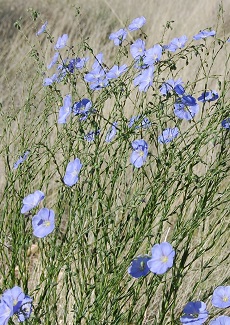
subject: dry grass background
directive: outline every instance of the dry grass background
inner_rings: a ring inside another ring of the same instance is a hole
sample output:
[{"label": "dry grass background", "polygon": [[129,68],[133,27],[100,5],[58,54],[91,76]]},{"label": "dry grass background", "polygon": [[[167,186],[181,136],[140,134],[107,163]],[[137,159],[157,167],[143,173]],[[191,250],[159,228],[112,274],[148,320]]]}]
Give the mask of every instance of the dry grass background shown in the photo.
[{"label": "dry grass background", "polygon": [[[27,95],[30,82],[35,77],[33,61],[28,59],[28,54],[31,49],[31,44],[35,44],[41,48],[44,54],[44,61],[48,63],[53,53],[52,45],[47,42],[43,37],[36,38],[35,33],[44,21],[48,20],[48,29],[55,38],[65,33],[69,34],[70,38],[69,44],[77,44],[79,40],[89,38],[88,42],[96,54],[103,51],[106,63],[112,62],[115,52],[114,45],[108,38],[110,33],[122,28],[135,18],[143,15],[147,21],[144,30],[148,36],[147,48],[160,41],[166,21],[174,21],[172,30],[168,31],[164,39],[165,44],[174,37],[179,37],[185,34],[189,39],[201,30],[210,27],[216,29],[218,23],[218,37],[223,38],[230,37],[230,1],[206,0],[123,0],[84,0],[74,1],[50,0],[44,1],[26,0],[8,1],[0,0],[0,57],[0,101],[3,106],[3,110],[19,110]],[[192,80],[198,69],[198,63],[194,63],[193,72],[190,67],[183,70],[180,76],[185,82]],[[225,68],[225,60],[220,58],[213,68],[213,73],[224,74]],[[30,19],[26,8],[33,8],[41,13],[38,20],[34,22]],[[223,2],[224,14],[224,21],[217,19],[219,6]],[[37,263],[33,268],[34,273],[32,279],[38,279],[41,265]],[[15,29],[14,24],[20,17],[23,28],[19,31]],[[1,161],[0,170],[2,183],[4,179],[4,166]],[[224,269],[222,275],[219,270],[212,276],[221,278],[226,274]],[[198,273],[188,279],[188,287],[199,275]],[[80,14],[75,18],[75,12],[80,6]],[[59,273],[59,281],[63,277],[63,273]],[[182,297],[187,295],[186,291],[181,293]],[[60,288],[64,287],[60,283]]]}]

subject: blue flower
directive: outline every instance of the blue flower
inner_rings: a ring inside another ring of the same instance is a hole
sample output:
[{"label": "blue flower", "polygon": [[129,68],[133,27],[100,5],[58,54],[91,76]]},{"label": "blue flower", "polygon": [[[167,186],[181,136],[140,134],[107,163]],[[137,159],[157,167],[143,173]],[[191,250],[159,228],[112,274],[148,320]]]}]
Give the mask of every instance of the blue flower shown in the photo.
[{"label": "blue flower", "polygon": [[196,100],[193,96],[189,95],[185,95],[183,96],[182,96],[180,100],[182,104],[186,105],[187,106],[195,106],[197,105]]},{"label": "blue flower", "polygon": [[55,215],[53,210],[50,210],[46,208],[43,208],[38,212],[39,213],[32,218],[33,235],[39,238],[42,238],[46,236],[52,232],[54,230],[55,226]]},{"label": "blue flower", "polygon": [[20,308],[25,297],[25,295],[20,287],[16,286],[11,289],[6,290],[3,294],[2,297],[3,301],[4,299],[5,301],[6,297],[10,297],[12,299],[13,305],[13,314],[17,313]]},{"label": "blue flower", "polygon": [[217,33],[213,30],[211,31],[209,30],[205,30],[201,31],[197,34],[193,36],[194,41],[195,40],[198,40],[209,37],[209,36],[213,36]]},{"label": "blue flower", "polygon": [[47,67],[47,69],[49,69],[55,64],[56,64],[57,61],[59,56],[59,52],[55,52],[55,53],[51,61],[51,62]]},{"label": "blue flower", "polygon": [[107,78],[100,78],[102,79],[98,79],[97,81],[91,83],[90,85],[90,89],[93,90],[99,90],[106,87],[109,83],[109,82]]},{"label": "blue flower", "polygon": [[148,267],[147,262],[148,260],[149,262],[150,258],[148,255],[143,255],[136,257],[131,263],[128,269],[128,273],[133,277],[135,278],[139,278],[143,276],[146,276],[149,272],[150,271]]},{"label": "blue flower", "polygon": [[68,68],[65,63],[66,59],[63,63],[63,64],[58,65],[57,70],[58,70],[57,74],[57,78],[56,80],[57,82],[61,82],[68,73],[69,72]]},{"label": "blue flower", "polygon": [[172,39],[172,41],[167,45],[163,47],[169,51],[174,52],[178,49],[184,48],[186,41],[187,43],[188,38],[184,35],[179,38],[176,38]]},{"label": "blue flower", "polygon": [[143,57],[145,53],[145,42],[143,40],[139,39],[137,39],[130,47],[130,51],[134,59],[136,59],[140,57]]},{"label": "blue flower", "polygon": [[219,98],[218,93],[216,91],[212,90],[210,91],[206,91],[202,93],[200,97],[198,97],[198,101],[204,102],[209,101],[207,102],[213,101]]},{"label": "blue flower", "polygon": [[170,79],[168,80],[162,84],[161,89],[160,87],[160,92],[162,95],[166,95],[172,91],[174,91],[179,95],[183,95],[185,91],[182,85],[183,83],[181,79],[176,80]]},{"label": "blue flower", "polygon": [[214,290],[212,298],[212,305],[219,308],[225,308],[230,307],[230,286],[219,286]]},{"label": "blue flower", "polygon": [[135,19],[134,19],[128,27],[129,30],[132,31],[140,29],[146,22],[146,19],[142,16],[143,17],[139,17]]},{"label": "blue flower", "polygon": [[92,109],[92,103],[89,99],[83,98],[81,101],[77,102],[74,103],[73,108],[73,114],[75,115],[79,115],[80,117],[80,121],[86,120],[90,113],[94,112],[96,111]]},{"label": "blue flower", "polygon": [[[25,295],[21,288],[17,286],[16,286],[11,289],[6,290],[3,294],[1,298],[0,307],[0,324],[4,325],[8,324],[8,322],[9,318],[15,314],[18,316],[18,320],[19,322],[23,321],[29,317],[32,310],[32,299],[27,295]],[[28,303],[30,303],[30,312],[26,312],[28,311]]]},{"label": "blue flower", "polygon": [[115,122],[114,122],[110,128],[106,135],[105,141],[107,142],[111,142],[115,135],[116,135],[117,129],[117,124],[119,123]]},{"label": "blue flower", "polygon": [[8,323],[8,321],[13,314],[13,302],[12,297],[8,296],[7,295],[4,299],[2,298],[0,302],[0,324],[3,325],[7,325]]},{"label": "blue flower", "polygon": [[163,144],[171,142],[175,138],[179,135],[179,130],[176,126],[175,128],[169,128],[165,129],[162,133],[163,134],[158,137],[158,142],[163,143]]},{"label": "blue flower", "polygon": [[72,100],[71,95],[66,95],[64,98],[63,102],[63,106],[60,108],[58,122],[60,124],[65,124],[66,122],[67,117],[71,114],[72,108]]},{"label": "blue flower", "polygon": [[83,57],[82,59],[80,58],[75,58],[70,60],[66,68],[67,68],[67,70],[71,73],[75,72],[74,71],[74,69],[81,69],[85,66],[86,62],[90,59],[88,57],[86,58]]},{"label": "blue flower", "polygon": [[48,86],[52,85],[52,83],[56,82],[58,77],[58,76],[57,74],[53,74],[49,79],[49,77],[44,79],[43,84],[43,86]]},{"label": "blue flower", "polygon": [[210,322],[210,325],[230,325],[230,317],[223,315],[221,316],[220,316],[216,318]]},{"label": "blue flower", "polygon": [[59,37],[55,46],[54,49],[57,50],[61,49],[66,46],[67,40],[68,40],[68,36],[67,34],[63,34],[63,35]]},{"label": "blue flower", "polygon": [[19,323],[20,322],[23,322],[30,317],[32,310],[32,298],[27,295],[25,295],[25,297],[23,301],[20,309],[17,314]]},{"label": "blue flower", "polygon": [[104,70],[101,67],[98,62],[96,62],[94,63],[95,67],[90,72],[85,75],[84,80],[88,82],[90,82],[90,89],[94,90],[103,88],[107,86],[109,82],[107,78],[106,79],[106,74]]},{"label": "blue flower", "polygon": [[162,54],[162,48],[158,43],[151,48],[150,49],[145,51],[145,56],[143,60],[143,63],[149,65],[149,66],[152,65],[157,62],[160,61]]},{"label": "blue flower", "polygon": [[147,263],[150,270],[152,272],[159,275],[164,274],[168,269],[172,267],[174,259],[175,253],[175,251],[171,245],[167,242],[163,242],[163,243],[154,245],[151,250],[152,255],[150,260]]},{"label": "blue flower", "polygon": [[221,122],[222,127],[226,129],[230,129],[230,117],[227,118]]},{"label": "blue flower", "polygon": [[125,64],[119,67],[118,65],[114,65],[106,74],[106,78],[109,80],[111,79],[115,79],[117,78],[127,70],[127,65]]},{"label": "blue flower", "polygon": [[132,142],[132,146],[134,150],[131,155],[130,160],[133,165],[137,168],[139,168],[143,165],[147,158],[148,152],[148,145],[145,140],[141,139],[140,140],[136,140]]},{"label": "blue flower", "polygon": [[35,207],[43,200],[45,196],[44,193],[39,190],[37,190],[32,194],[30,194],[23,199],[23,206],[21,210],[22,215],[23,214],[28,212]]},{"label": "blue flower", "polygon": [[145,93],[148,89],[153,83],[154,70],[154,66],[150,66],[150,67],[142,71],[140,75],[135,78],[133,82],[135,86],[139,86],[139,91],[144,91]]},{"label": "blue flower", "polygon": [[196,114],[198,113],[199,109],[199,105],[197,104],[194,106],[187,106],[182,103],[177,103],[175,104],[174,105],[174,113],[178,118],[182,119],[189,120],[193,119]]},{"label": "blue flower", "polygon": [[38,36],[44,32],[45,32],[48,22],[46,21],[37,32],[36,35]]},{"label": "blue flower", "polygon": [[14,163],[13,168],[13,169],[17,169],[20,164],[24,162],[27,158],[30,152],[28,151],[26,151],[23,156],[20,156],[18,160]]},{"label": "blue flower", "polygon": [[96,130],[98,131],[91,131],[87,133],[84,137],[85,140],[89,142],[90,142],[94,141],[95,137],[95,136],[100,134],[100,129]]},{"label": "blue flower", "polygon": [[68,163],[66,170],[66,172],[64,176],[64,183],[69,186],[73,186],[78,180],[78,176],[80,171],[82,167],[82,165],[80,159],[76,158],[76,159]]},{"label": "blue flower", "polygon": [[[146,129],[150,127],[151,126],[151,122],[150,121],[147,117],[143,117],[142,121],[141,118],[141,117],[139,114],[138,116],[134,116],[130,118],[128,125],[129,129],[130,128],[135,124],[135,129],[139,129],[141,128]],[[137,125],[137,122],[141,122],[140,125]]]},{"label": "blue flower", "polygon": [[110,34],[109,39],[114,41],[114,43],[116,46],[120,46],[124,40],[125,40],[127,35],[127,31],[125,29],[121,29],[117,31],[118,32],[112,33]]},{"label": "blue flower", "polygon": [[96,55],[95,60],[92,66],[92,70],[97,69],[97,68],[102,66],[103,60],[103,53],[100,53]]},{"label": "blue flower", "polygon": [[191,301],[190,303],[189,301],[183,309],[183,314],[181,318],[180,317],[180,322],[183,324],[199,325],[204,324],[208,317],[208,312],[206,309],[206,305],[205,303],[201,301],[197,301],[193,302]]}]

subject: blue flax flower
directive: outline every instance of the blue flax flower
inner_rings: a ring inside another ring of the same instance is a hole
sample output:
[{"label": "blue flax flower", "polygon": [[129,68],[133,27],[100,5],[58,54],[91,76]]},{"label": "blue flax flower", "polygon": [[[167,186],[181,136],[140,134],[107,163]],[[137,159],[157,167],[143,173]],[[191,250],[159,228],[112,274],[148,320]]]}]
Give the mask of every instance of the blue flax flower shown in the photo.
[{"label": "blue flax flower", "polygon": [[36,35],[38,36],[43,33],[45,32],[48,22],[46,21],[37,32]]},{"label": "blue flax flower", "polygon": [[216,318],[210,322],[210,325],[230,325],[230,317],[228,316],[223,315],[221,316],[220,316]]},{"label": "blue flax flower", "polygon": [[179,135],[179,130],[176,126],[175,128],[169,128],[165,129],[162,133],[163,134],[158,137],[158,142],[161,143],[168,143],[170,142]]},{"label": "blue flax flower", "polygon": [[88,57],[86,58],[82,57],[84,58],[75,58],[70,60],[67,66],[67,70],[71,73],[73,73],[75,69],[81,69],[85,66],[86,62],[90,59]]},{"label": "blue flax flower", "polygon": [[219,286],[214,290],[212,298],[212,305],[219,308],[225,308],[230,307],[230,286]]},{"label": "blue flax flower", "polygon": [[63,34],[63,35],[59,37],[56,44],[54,48],[55,50],[59,50],[65,47],[68,39],[68,35],[67,34]]},{"label": "blue flax flower", "polygon": [[141,139],[140,140],[136,140],[132,142],[133,151],[130,158],[131,163],[137,168],[140,168],[145,162],[147,158],[148,152],[148,145],[145,140]]},{"label": "blue flax flower", "polygon": [[139,91],[144,91],[145,93],[152,84],[153,84],[154,70],[154,66],[150,66],[150,67],[142,71],[141,74],[136,77],[133,82],[135,86],[139,86]]},{"label": "blue flax flower", "polygon": [[131,263],[128,269],[128,273],[133,277],[135,278],[139,278],[143,276],[146,276],[149,272],[150,271],[147,264],[147,261],[151,259],[150,258],[148,255],[139,255],[141,256],[137,256]]},{"label": "blue flax flower", "polygon": [[146,19],[142,16],[140,17],[139,17],[133,20],[129,26],[128,27],[129,30],[132,31],[140,29],[146,22]]},{"label": "blue flax flower", "polygon": [[171,42],[167,45],[163,47],[169,51],[174,52],[178,49],[184,48],[186,41],[187,43],[188,38],[184,35],[179,38],[175,38],[171,40]]},{"label": "blue flax flower", "polygon": [[52,232],[54,230],[55,226],[55,215],[53,210],[50,210],[46,208],[42,208],[38,213],[38,214],[33,217],[32,220],[33,231],[33,235],[39,238],[42,238],[46,236]]},{"label": "blue flax flower", "polygon": [[172,91],[174,91],[179,95],[183,95],[185,91],[182,85],[183,83],[181,79],[173,80],[174,79],[170,79],[168,80],[162,84],[161,89],[160,87],[160,92],[162,95],[166,95]]},{"label": "blue flax flower", "polygon": [[150,270],[152,272],[160,275],[165,273],[168,269],[172,267],[174,259],[175,253],[175,251],[171,245],[167,242],[163,242],[163,243],[154,245],[151,250],[152,255],[150,260],[147,263]]},{"label": "blue flax flower", "polygon": [[12,297],[8,296],[7,295],[4,299],[2,296],[0,303],[0,324],[3,325],[7,325],[10,318],[13,314],[13,302]]},{"label": "blue flax flower", "polygon": [[196,104],[196,100],[193,96],[189,95],[183,95],[180,100],[182,104],[186,105],[187,106],[196,106],[197,102]]},{"label": "blue flax flower", "polygon": [[92,70],[97,69],[97,68],[102,66],[103,60],[103,53],[100,53],[96,55],[95,60],[92,66]]},{"label": "blue flax flower", "polygon": [[30,152],[28,151],[26,151],[23,155],[19,157],[19,158],[14,164],[13,169],[17,169],[20,164],[24,162],[27,158]]},{"label": "blue flax flower", "polygon": [[138,39],[130,46],[130,50],[131,54],[135,60],[136,59],[144,56],[145,52],[145,42],[143,40],[139,39]]},{"label": "blue flax flower", "polygon": [[63,64],[58,65],[57,70],[57,80],[55,81],[60,82],[61,82],[69,72],[68,68],[65,63],[67,62],[63,62]]},{"label": "blue flax flower", "polygon": [[84,80],[90,83],[90,89],[95,90],[103,88],[107,86],[109,82],[107,78],[106,77],[106,73],[103,68],[102,69],[98,62],[94,62],[96,63],[94,68],[88,73],[85,75]]},{"label": "blue flax flower", "polygon": [[43,86],[49,86],[53,84],[53,83],[57,81],[58,77],[58,76],[56,73],[54,74],[50,77],[45,78],[43,82]]},{"label": "blue flax flower", "polygon": [[66,122],[67,117],[71,114],[72,108],[72,100],[71,95],[66,95],[64,98],[63,102],[63,106],[60,108],[58,122],[60,124],[65,124]]},{"label": "blue flax flower", "polygon": [[21,210],[22,215],[23,214],[28,212],[35,207],[43,200],[45,196],[44,193],[39,190],[37,190],[32,194],[30,194],[23,199],[23,206]]},{"label": "blue flax flower", "polygon": [[11,289],[6,290],[3,294],[2,298],[3,300],[7,298],[5,297],[11,297],[13,304],[13,314],[17,313],[20,308],[25,297],[25,295],[21,288],[17,286],[16,286]]},{"label": "blue flax flower", "polygon": [[127,31],[125,29],[121,29],[117,31],[118,32],[112,33],[110,34],[109,39],[114,41],[114,43],[116,46],[120,46],[124,40],[125,40],[127,35]]},{"label": "blue flax flower", "polygon": [[222,127],[226,129],[229,129],[230,131],[230,117],[227,118],[221,122]]},{"label": "blue flax flower", "polygon": [[112,140],[116,134],[117,130],[117,124],[119,123],[115,122],[114,122],[108,131],[106,135],[105,141],[109,143],[109,142],[113,141]]},{"label": "blue flax flower", "polygon": [[76,158],[76,159],[68,163],[66,170],[66,172],[64,176],[64,183],[69,186],[73,186],[78,180],[78,176],[80,171],[82,167],[82,165],[80,159]]},{"label": "blue flax flower", "polygon": [[198,101],[204,102],[209,101],[207,102],[213,101],[219,98],[218,93],[216,91],[212,90],[210,91],[206,91],[202,93],[200,97],[198,97]]},{"label": "blue flax flower", "polygon": [[47,67],[47,69],[49,69],[55,65],[56,64],[59,57],[59,52],[55,52],[55,53],[50,63]]},{"label": "blue flax flower", "polygon": [[[0,307],[0,324],[4,324],[3,325],[7,324],[10,317],[15,314],[18,316],[18,320],[19,322],[23,321],[29,317],[31,313],[32,309],[32,300],[29,296],[24,293],[20,287],[16,286],[11,289],[6,290],[3,294],[1,298]],[[30,307],[27,305],[30,304]]]},{"label": "blue flax flower", "polygon": [[127,69],[127,65],[125,64],[119,67],[118,65],[114,65],[106,74],[106,77],[108,80],[112,79],[116,79],[117,78],[124,73]]},{"label": "blue flax flower", "polygon": [[[147,129],[151,126],[151,122],[150,121],[147,117],[143,117],[143,118],[142,120],[140,115],[137,116],[135,116],[131,117],[129,121],[128,126],[130,128],[134,125],[135,125],[135,129],[141,129],[139,128]],[[139,122],[139,126],[138,124]]]},{"label": "blue flax flower", "polygon": [[100,134],[100,129],[96,130],[98,131],[91,131],[87,133],[84,137],[85,140],[89,142],[90,142],[94,141],[95,137],[95,136]]},{"label": "blue flax flower", "polygon": [[162,54],[162,48],[158,43],[151,48],[145,51],[145,56],[143,60],[143,63],[149,66],[153,65],[155,63],[159,62],[161,58]]},{"label": "blue flax flower", "polygon": [[17,314],[19,323],[20,322],[23,322],[30,317],[32,310],[32,298],[27,295],[25,295],[25,297],[23,301],[20,309]]},{"label": "blue flax flower", "polygon": [[75,115],[79,115],[80,117],[80,121],[82,121],[86,120],[90,113],[94,112],[96,111],[92,109],[92,103],[89,99],[83,98],[81,101],[77,102],[74,103],[73,108],[73,114]]},{"label": "blue flax flower", "polygon": [[205,303],[201,301],[197,301],[193,302],[191,301],[190,303],[189,301],[183,309],[183,314],[181,318],[180,317],[180,322],[183,324],[199,325],[204,324],[208,317],[208,312],[206,309],[206,305]]},{"label": "blue flax flower", "polygon": [[213,30],[211,31],[209,30],[205,30],[201,31],[197,34],[193,36],[194,41],[195,40],[198,40],[209,37],[209,36],[213,36],[217,33]]},{"label": "blue flax flower", "polygon": [[193,119],[196,114],[197,114],[199,110],[199,106],[198,104],[191,106],[186,106],[185,104],[181,103],[178,103],[174,104],[174,113],[178,118],[182,119],[189,120]]}]

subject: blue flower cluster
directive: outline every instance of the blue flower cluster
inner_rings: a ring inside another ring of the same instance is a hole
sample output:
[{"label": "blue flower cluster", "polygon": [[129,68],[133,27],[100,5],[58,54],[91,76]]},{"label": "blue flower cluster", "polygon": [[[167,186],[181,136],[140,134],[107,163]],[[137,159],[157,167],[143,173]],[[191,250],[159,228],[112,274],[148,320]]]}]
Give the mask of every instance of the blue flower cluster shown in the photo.
[{"label": "blue flower cluster", "polygon": [[[209,314],[206,308],[206,304],[204,302],[200,301],[189,301],[183,309],[183,313],[179,321],[183,324],[193,324],[200,325],[204,323],[205,323],[209,316]],[[212,297],[212,304],[214,307],[223,308],[228,308],[230,305],[230,286],[218,286],[214,291]],[[230,317],[224,315],[218,317],[213,320],[212,320],[210,324],[215,325],[226,325],[230,324]]]},{"label": "blue flower cluster", "polygon": [[142,255],[135,258],[131,263],[128,269],[128,273],[133,277],[135,278],[139,278],[148,274],[150,271],[155,274],[160,275],[166,273],[168,269],[170,269],[173,265],[175,255],[175,251],[171,245],[167,242],[162,242],[164,243],[154,245],[151,250],[151,256],[146,255]]},{"label": "blue flower cluster", "polygon": [[18,322],[23,322],[29,318],[32,311],[32,298],[24,293],[20,287],[16,286],[11,289],[4,291],[1,297],[0,302],[0,324],[5,325],[7,324],[9,320],[13,315],[17,315]]},{"label": "blue flower cluster", "polygon": [[[54,229],[55,225],[55,215],[53,210],[50,210],[46,208],[42,208],[32,219],[33,234],[37,237],[42,238],[46,236],[51,233]],[[31,194],[30,194],[23,199],[23,205],[21,211],[22,214],[25,214],[29,212],[34,208],[45,198],[45,194],[38,190]]]}]

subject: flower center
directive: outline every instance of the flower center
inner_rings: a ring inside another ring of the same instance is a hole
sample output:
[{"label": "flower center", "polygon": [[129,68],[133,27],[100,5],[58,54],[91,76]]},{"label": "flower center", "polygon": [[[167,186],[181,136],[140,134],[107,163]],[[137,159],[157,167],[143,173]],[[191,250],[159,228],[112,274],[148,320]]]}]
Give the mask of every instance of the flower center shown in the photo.
[{"label": "flower center", "polygon": [[44,223],[45,227],[51,226],[50,225],[50,221],[45,221]]},{"label": "flower center", "polygon": [[143,261],[141,261],[140,264],[140,269],[141,271],[144,270],[145,266],[145,262]]},{"label": "flower center", "polygon": [[165,263],[168,261],[168,257],[166,256],[162,256],[161,259],[162,262]]},{"label": "flower center", "polygon": [[227,302],[228,301],[228,297],[227,296],[223,296],[222,300],[224,301],[222,302]]},{"label": "flower center", "polygon": [[138,150],[138,155],[141,157],[145,156],[144,155],[144,151],[142,150]]}]

